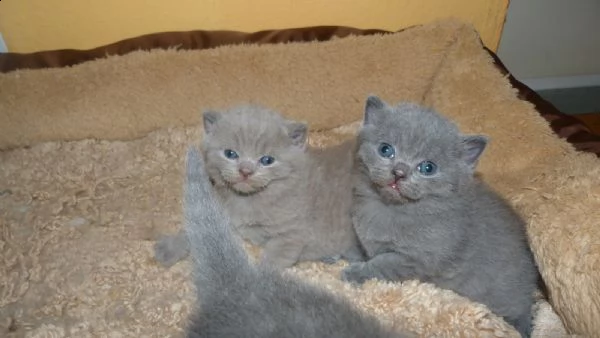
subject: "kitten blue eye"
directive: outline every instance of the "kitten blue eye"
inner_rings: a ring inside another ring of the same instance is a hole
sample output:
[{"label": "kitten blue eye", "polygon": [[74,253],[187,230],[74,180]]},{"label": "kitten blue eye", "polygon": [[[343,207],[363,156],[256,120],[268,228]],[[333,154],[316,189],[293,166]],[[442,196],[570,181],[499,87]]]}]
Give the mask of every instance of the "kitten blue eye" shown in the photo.
[{"label": "kitten blue eye", "polygon": [[379,155],[385,158],[394,158],[395,154],[395,150],[394,147],[387,143],[381,143],[378,149]]},{"label": "kitten blue eye", "polygon": [[430,176],[436,173],[437,171],[437,165],[434,163],[430,161],[424,161],[420,163],[419,163],[417,167],[417,169],[421,174],[426,176]]},{"label": "kitten blue eye", "polygon": [[226,158],[231,159],[237,159],[239,156],[236,152],[230,149],[226,149],[225,151],[224,149],[224,154]]},{"label": "kitten blue eye", "polygon": [[265,155],[259,159],[260,164],[264,166],[268,166],[274,163],[275,160],[274,157],[267,155]]}]

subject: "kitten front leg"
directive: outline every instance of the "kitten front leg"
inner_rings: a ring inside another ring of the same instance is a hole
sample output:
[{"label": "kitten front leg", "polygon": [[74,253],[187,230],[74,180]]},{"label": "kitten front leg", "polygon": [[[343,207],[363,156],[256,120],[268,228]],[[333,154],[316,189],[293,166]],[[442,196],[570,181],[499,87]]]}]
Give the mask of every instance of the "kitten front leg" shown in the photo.
[{"label": "kitten front leg", "polygon": [[328,256],[321,258],[321,262],[328,264],[334,264],[343,259],[351,263],[358,262],[365,262],[365,255],[362,249],[357,245],[355,245],[342,254],[332,255],[333,256]]},{"label": "kitten front leg", "polygon": [[395,252],[389,252],[375,256],[367,262],[362,262],[352,263],[343,270],[341,278],[345,281],[361,284],[370,279],[374,278],[382,280],[395,281],[399,281],[414,278],[418,278],[418,274],[410,258]]},{"label": "kitten front leg", "polygon": [[343,259],[342,255],[333,255],[331,256],[326,256],[321,258],[320,261],[326,264],[330,264],[331,265],[336,264],[339,260]]},{"label": "kitten front leg", "polygon": [[286,237],[278,236],[270,239],[264,246],[260,263],[267,266],[273,266],[279,268],[287,268],[292,266],[297,262],[304,247],[304,243],[300,241],[299,238]]}]

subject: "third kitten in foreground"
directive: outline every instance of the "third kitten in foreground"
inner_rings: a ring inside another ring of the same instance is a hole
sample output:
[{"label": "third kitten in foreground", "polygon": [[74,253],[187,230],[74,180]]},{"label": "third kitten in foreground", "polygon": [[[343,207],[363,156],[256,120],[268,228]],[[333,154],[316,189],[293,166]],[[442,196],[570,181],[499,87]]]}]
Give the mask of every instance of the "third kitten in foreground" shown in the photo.
[{"label": "third kitten in foreground", "polygon": [[[328,259],[340,257],[355,261],[363,259],[349,214],[352,201],[351,173],[354,159],[355,143],[351,142],[325,149],[314,149],[307,145],[308,128],[306,124],[285,119],[279,114],[263,107],[246,105],[233,108],[226,112],[204,112],[204,128],[203,151],[208,172],[216,192],[230,216],[237,232],[244,238],[263,248],[262,263],[282,268],[289,267],[299,261]],[[158,243],[155,249],[156,258],[168,266],[187,254],[187,245],[181,232],[178,236],[165,238]]]},{"label": "third kitten in foreground", "polygon": [[383,327],[375,317],[357,309],[344,298],[335,296],[322,289],[307,284],[268,266],[251,264],[239,240],[233,233],[229,216],[215,196],[204,167],[201,156],[195,149],[191,148],[187,157],[184,205],[185,221],[185,232],[190,240],[194,282],[197,295],[198,308],[194,312],[186,329],[186,337],[192,338],[217,337],[274,338],[319,338],[412,337],[409,332],[392,332]]},{"label": "third kitten in foreground", "polygon": [[430,282],[484,304],[511,324],[524,336],[530,336],[532,321],[532,305],[538,274],[527,240],[524,222],[505,201],[474,176],[475,167],[487,143],[487,137],[476,135],[462,135],[454,124],[434,111],[412,104],[407,103],[392,107],[372,95],[367,101],[363,127],[360,132],[353,211],[354,227],[368,257],[368,262],[351,264],[342,272],[345,280],[361,283],[371,278],[398,281],[413,279]]}]

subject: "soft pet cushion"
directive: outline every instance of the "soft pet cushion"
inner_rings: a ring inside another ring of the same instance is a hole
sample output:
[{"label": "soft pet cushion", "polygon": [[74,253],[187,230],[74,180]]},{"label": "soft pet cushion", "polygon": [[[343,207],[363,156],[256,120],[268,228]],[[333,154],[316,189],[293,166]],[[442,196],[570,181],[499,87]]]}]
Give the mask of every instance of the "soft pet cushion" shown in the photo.
[{"label": "soft pet cushion", "polygon": [[[360,29],[343,26],[313,26],[307,27],[267,30],[249,33],[236,31],[213,31],[201,30],[174,32],[163,32],[139,36],[119,41],[106,45],[87,50],[76,50],[70,49],[52,50],[30,53],[0,53],[0,72],[8,72],[20,69],[34,69],[71,66],[111,55],[124,55],[134,51],[160,49],[195,50],[204,49],[227,45],[248,44],[264,44],[323,41],[355,35],[369,35],[387,33],[391,32],[375,29]],[[594,132],[584,123],[580,119],[566,114],[559,111],[551,104],[525,85],[514,78],[495,54],[491,50],[487,50],[494,59],[494,63],[502,72],[506,74],[512,86],[519,90],[518,97],[533,103],[537,111],[549,122],[551,127],[558,135],[574,145],[575,149],[592,152],[600,157],[600,135],[598,131]],[[598,118],[600,113],[591,114],[590,118]],[[18,129],[11,128],[12,133],[18,133]],[[0,150],[4,146],[0,144]]]},{"label": "soft pet cushion", "polygon": [[[484,179],[510,200],[527,220],[532,247],[550,293],[551,303],[569,329],[586,334],[598,332],[600,233],[599,161],[594,155],[580,153],[554,135],[545,120],[526,102],[519,100],[505,77],[497,71],[472,29],[456,22],[442,22],[383,36],[352,37],[320,43],[223,47],[211,50],[137,52],[81,64],[71,68],[19,71],[0,75],[0,143],[9,148],[57,139],[81,141],[56,141],[0,153],[0,213],[1,217],[0,317],[7,318],[6,329],[16,336],[43,334],[86,336],[119,333],[128,336],[171,335],[181,331],[193,302],[187,261],[167,270],[156,265],[151,258],[153,242],[159,234],[176,231],[180,225],[182,150],[190,143],[200,142],[200,111],[205,108],[221,108],[244,102],[259,102],[312,125],[312,143],[326,146],[352,136],[361,118],[365,97],[372,92],[391,102],[409,100],[430,105],[457,121],[464,132],[485,133],[493,140],[479,167]],[[426,336],[504,336],[517,334],[484,307],[444,290],[412,281],[401,284],[370,283],[359,290],[339,282],[337,273],[341,267],[307,262],[290,271],[356,301],[364,310],[376,313],[385,323],[398,327],[403,325]],[[546,303],[539,302],[535,335],[561,334],[562,327]]]}]

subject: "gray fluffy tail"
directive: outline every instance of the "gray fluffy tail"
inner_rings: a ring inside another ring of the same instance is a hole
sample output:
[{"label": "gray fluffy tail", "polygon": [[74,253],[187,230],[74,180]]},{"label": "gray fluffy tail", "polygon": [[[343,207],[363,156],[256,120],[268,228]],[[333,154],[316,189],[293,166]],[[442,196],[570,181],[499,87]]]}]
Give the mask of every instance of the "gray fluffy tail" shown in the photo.
[{"label": "gray fluffy tail", "polygon": [[190,147],[187,154],[185,191],[184,199],[185,230],[190,246],[190,252],[194,273],[194,281],[200,298],[204,298],[216,292],[223,291],[229,288],[237,287],[246,282],[250,282],[250,277],[253,273],[253,268],[248,261],[248,257],[243,248],[239,239],[232,233],[230,219],[215,196],[200,154],[194,147]]}]

